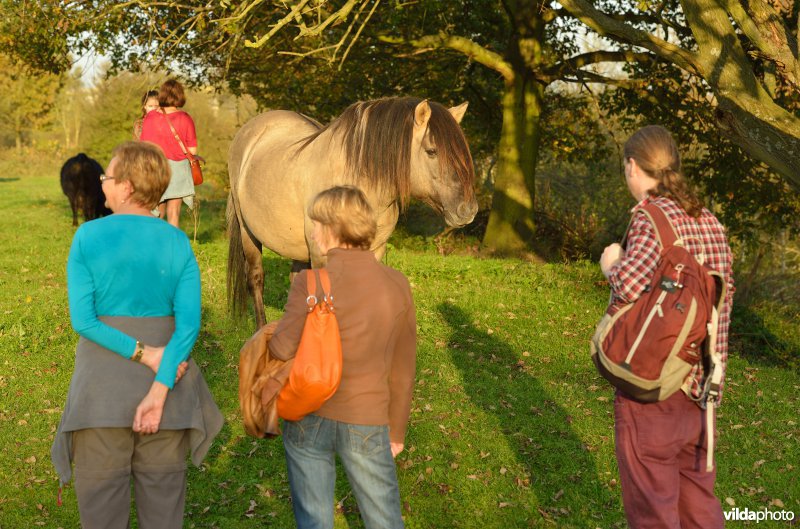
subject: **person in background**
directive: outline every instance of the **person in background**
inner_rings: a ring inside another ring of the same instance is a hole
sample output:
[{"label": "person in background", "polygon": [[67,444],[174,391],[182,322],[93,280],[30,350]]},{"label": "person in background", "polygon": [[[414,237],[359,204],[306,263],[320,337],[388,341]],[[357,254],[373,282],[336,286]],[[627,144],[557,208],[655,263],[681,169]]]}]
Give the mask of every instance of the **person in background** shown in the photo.
[{"label": "person in background", "polygon": [[186,203],[187,207],[193,209],[195,191],[191,173],[191,168],[184,149],[194,155],[197,155],[197,140],[194,122],[189,114],[181,110],[186,101],[184,89],[181,83],[173,78],[163,83],[159,89],[158,98],[160,107],[158,111],[149,113],[143,118],[141,140],[154,142],[162,149],[168,160],[171,171],[171,178],[167,189],[159,202],[159,216],[166,219],[172,225],[178,227],[182,202]]},{"label": "person in background", "polygon": [[[716,470],[706,472],[706,437],[717,433],[706,431],[705,412],[691,398],[699,399],[704,383],[704,370],[701,362],[690,373],[681,390],[659,403],[640,403],[618,390],[615,399],[615,440],[624,508],[629,526],[633,529],[657,528],[666,529],[722,529],[724,522],[721,505],[714,493]],[[724,228],[692,191],[681,172],[680,155],[671,134],[661,126],[647,126],[634,133],[624,146],[624,172],[629,191],[639,203],[634,209],[625,250],[618,243],[606,247],[600,259],[600,268],[610,283],[613,303],[633,303],[652,282],[661,250],[654,228],[639,208],[649,201],[663,208],[691,255],[704,257],[704,264],[721,273],[727,284],[727,292],[719,319],[717,350],[722,355],[723,373],[727,362],[728,336],[733,293],[732,256]]]},{"label": "person in background", "polygon": [[200,330],[201,289],[198,265],[186,234],[150,214],[169,183],[169,166],[160,148],[150,143],[130,141],[115,148],[106,173],[100,177],[112,215],[82,224],[74,236],[67,263],[67,286],[71,323],[79,336],[74,369],[67,400],[50,455],[63,485],[70,480],[74,461],[75,489],[83,529],[128,528],[131,505],[131,479],[134,488],[138,528],[182,528],[186,486],[186,455],[188,451],[198,466],[224,423],[196,363],[188,358]]},{"label": "person in background", "polygon": [[133,140],[139,140],[141,136],[143,121],[145,116],[151,111],[159,108],[158,95],[158,91],[150,90],[143,95],[141,103],[142,112],[140,117],[134,122],[133,133]]},{"label": "person in background", "polygon": [[[376,218],[362,191],[348,185],[322,191],[308,208],[313,224],[313,240],[326,260],[336,315],[340,328],[343,362],[341,381],[338,390],[320,409],[297,422],[285,421],[283,435],[294,514],[299,528],[332,527],[334,514],[335,456],[339,456],[345,468],[365,525],[368,529],[403,527],[394,457],[403,450],[415,378],[416,346],[416,316],[409,282],[401,273],[378,262],[369,249],[376,232]],[[269,351],[274,358],[287,360],[295,356],[306,318],[307,274],[298,274],[292,284],[284,313],[269,343]],[[322,290],[318,283],[318,299],[322,299]]]}]

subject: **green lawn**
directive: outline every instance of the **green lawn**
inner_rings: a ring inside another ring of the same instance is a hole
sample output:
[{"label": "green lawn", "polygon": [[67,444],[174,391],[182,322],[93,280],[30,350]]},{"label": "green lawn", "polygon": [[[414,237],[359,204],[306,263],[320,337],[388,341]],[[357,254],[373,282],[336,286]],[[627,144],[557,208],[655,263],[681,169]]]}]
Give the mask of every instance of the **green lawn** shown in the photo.
[{"label": "green lawn", "polygon": [[[613,449],[612,390],[595,372],[588,355],[588,340],[607,300],[607,290],[594,263],[536,265],[516,260],[482,259],[453,254],[445,257],[397,237],[387,257],[388,264],[403,271],[411,281],[417,306],[419,339],[417,384],[406,449],[397,459],[404,514],[408,528],[610,528],[625,527]],[[50,463],[49,450],[69,384],[77,338],[69,324],[64,268],[73,231],[68,203],[59,188],[56,165],[44,159],[23,164],[0,160],[0,375],[0,529],[79,527],[73,488],[65,488],[63,506],[56,506],[58,482]],[[800,512],[800,436],[798,307],[762,300],[735,312],[727,394],[719,416],[719,497],[740,509]],[[234,321],[226,312],[225,273],[224,200],[203,188],[195,248],[203,280],[203,326],[194,354],[227,421],[203,466],[190,472],[185,527],[293,527],[281,439],[262,441],[245,437],[238,411],[237,368],[239,348],[253,331],[252,321]],[[279,318],[288,287],[289,262],[269,253],[264,259],[268,280],[265,296],[269,319]],[[340,479],[336,527],[361,527],[355,502]],[[785,523],[749,523],[758,527],[790,527]],[[191,216],[185,215],[185,230],[193,235]]]}]

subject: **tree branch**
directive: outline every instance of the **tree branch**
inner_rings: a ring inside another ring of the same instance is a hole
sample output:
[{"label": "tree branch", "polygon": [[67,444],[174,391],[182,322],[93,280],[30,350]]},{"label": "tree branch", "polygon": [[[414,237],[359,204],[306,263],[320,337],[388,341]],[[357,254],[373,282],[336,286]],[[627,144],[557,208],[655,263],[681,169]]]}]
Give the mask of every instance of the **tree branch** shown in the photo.
[{"label": "tree branch", "polygon": [[340,21],[346,20],[355,6],[361,3],[366,5],[369,0],[348,0],[345,5],[338,9],[319,24],[308,29],[302,30],[295,40],[305,36],[316,36],[322,33],[329,26]]},{"label": "tree branch", "polygon": [[[628,50],[610,51],[605,51],[601,50],[580,54],[567,59],[551,66],[545,69],[535,77],[548,84],[557,80],[573,80],[566,78],[570,73],[579,78],[583,75],[589,73],[585,70],[580,69],[586,66],[606,62],[637,62],[641,63],[648,62],[654,62],[658,59],[655,55],[648,53],[639,53]],[[590,74],[606,79],[604,76],[600,76],[595,71]],[[590,82],[605,82],[598,80],[594,80]],[[620,84],[617,80],[611,84]]]},{"label": "tree branch", "polygon": [[255,0],[247,5],[238,14],[228,17],[221,18],[214,21],[220,24],[224,24],[241,20],[253,9],[265,0]]},{"label": "tree branch", "polygon": [[421,50],[445,48],[460,52],[479,63],[499,73],[508,81],[513,80],[515,75],[511,64],[504,60],[502,56],[481,46],[473,41],[464,37],[448,35],[442,32],[436,35],[428,35],[415,39],[407,40],[400,37],[386,36],[378,37],[383,42],[396,45],[409,45]]},{"label": "tree branch", "polygon": [[583,70],[575,70],[573,78],[566,75],[558,79],[552,81],[559,80],[566,82],[583,84],[588,83],[596,83],[616,86],[629,89],[642,86],[643,81],[639,79],[620,79],[608,77],[594,72]]},{"label": "tree branch", "polygon": [[797,51],[797,43],[793,38],[791,34],[787,34],[786,29],[780,18],[772,6],[760,0],[748,0],[749,14],[738,0],[720,0],[727,12],[734,20],[744,34],[756,48],[762,52],[758,56],[763,59],[774,63],[778,72],[792,84],[798,87],[798,63],[795,55]]},{"label": "tree branch", "polygon": [[355,43],[358,39],[361,33],[368,23],[380,3],[380,0],[376,0],[372,8],[354,36],[351,41],[344,53],[340,62],[339,68],[340,70],[345,61],[351,49]]},{"label": "tree branch", "polygon": [[657,57],[649,53],[641,53],[628,50],[610,51],[600,50],[577,55],[565,60],[558,64],[554,65],[553,69],[561,69],[565,68],[578,69],[587,65],[605,62],[653,62]]},{"label": "tree branch", "polygon": [[586,0],[561,0],[560,3],[573,15],[600,35],[607,36],[621,42],[628,43],[644,48],[690,72],[697,73],[698,69],[696,54],[657,37],[645,31],[637,29],[598,10]]},{"label": "tree branch", "polygon": [[[293,6],[290,12],[278,21],[270,30],[267,34],[255,41],[245,40],[244,47],[255,48],[259,48],[265,44],[268,40],[284,27],[288,25],[297,15],[300,15],[303,10],[311,0],[299,0],[298,3]],[[353,2],[359,0],[351,0],[347,3]]]},{"label": "tree branch", "polygon": [[660,16],[660,10],[655,14],[639,12],[609,13],[606,14],[608,17],[619,22],[651,24],[670,28],[682,37],[691,37],[692,34],[690,29],[673,22]]}]

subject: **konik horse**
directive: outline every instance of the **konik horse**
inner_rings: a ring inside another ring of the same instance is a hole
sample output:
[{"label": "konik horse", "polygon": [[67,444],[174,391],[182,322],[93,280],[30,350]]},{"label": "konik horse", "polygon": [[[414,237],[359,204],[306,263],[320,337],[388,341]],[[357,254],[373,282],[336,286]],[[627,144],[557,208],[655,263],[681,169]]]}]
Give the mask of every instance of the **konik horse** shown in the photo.
[{"label": "konik horse", "polygon": [[100,177],[103,173],[103,168],[97,161],[89,157],[83,152],[66,161],[61,170],[60,179],[62,191],[68,198],[73,217],[73,226],[78,226],[78,212],[81,211],[86,222],[113,213],[105,205],[106,199],[101,186]]},{"label": "konik horse", "polygon": [[379,260],[384,254],[388,238],[396,226],[399,213],[411,197],[424,201],[441,214],[449,226],[463,226],[472,221],[478,208],[473,188],[474,172],[470,151],[459,124],[466,110],[467,103],[448,109],[437,103],[404,96],[355,103],[325,127],[298,113],[279,110],[266,112],[252,119],[238,131],[230,147],[228,161],[230,188],[227,212],[229,243],[227,283],[229,300],[233,310],[242,311],[246,305],[248,289],[253,297],[257,326],[264,325],[262,245],[295,262],[295,266],[309,261],[316,268],[325,262],[311,239],[312,224],[306,213],[310,201],[321,191],[336,185],[354,184],[364,191],[377,216],[378,230],[371,249]]}]

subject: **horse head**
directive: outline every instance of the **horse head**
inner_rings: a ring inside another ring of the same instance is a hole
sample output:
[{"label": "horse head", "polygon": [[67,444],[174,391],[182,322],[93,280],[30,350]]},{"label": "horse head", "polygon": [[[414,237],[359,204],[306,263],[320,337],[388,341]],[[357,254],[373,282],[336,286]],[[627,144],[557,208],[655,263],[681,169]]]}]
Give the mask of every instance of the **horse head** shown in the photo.
[{"label": "horse head", "polygon": [[467,109],[467,103],[448,109],[437,103],[424,100],[416,104],[414,109],[410,159],[410,192],[413,197],[423,201],[442,214],[447,224],[454,227],[459,227],[470,223],[477,213],[478,207],[473,187],[474,173],[472,158],[465,138],[459,124]]}]

